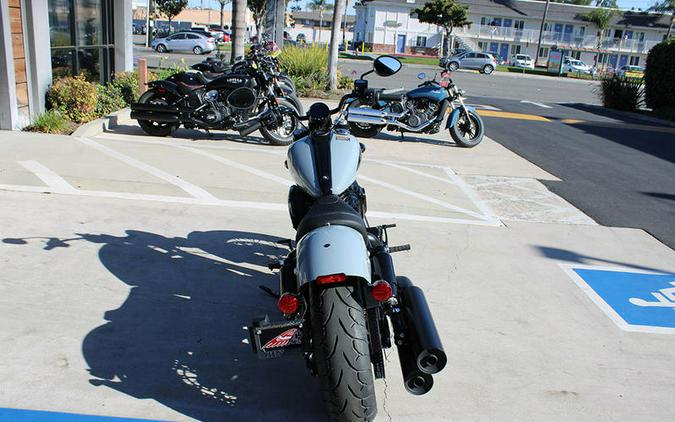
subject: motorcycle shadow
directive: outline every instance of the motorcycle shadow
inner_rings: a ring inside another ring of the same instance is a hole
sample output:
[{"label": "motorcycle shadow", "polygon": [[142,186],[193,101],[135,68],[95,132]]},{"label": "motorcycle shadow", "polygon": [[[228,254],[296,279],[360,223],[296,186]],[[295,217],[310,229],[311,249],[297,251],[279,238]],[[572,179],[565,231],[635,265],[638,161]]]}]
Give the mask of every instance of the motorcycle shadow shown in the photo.
[{"label": "motorcycle shadow", "polygon": [[277,290],[278,278],[265,267],[269,260],[284,256],[287,250],[276,243],[278,238],[262,234],[231,231],[192,232],[185,238],[173,238],[147,232],[130,230],[122,236],[80,234],[83,239],[103,245],[99,252],[100,261],[110,272],[130,287],[129,295],[121,306],[104,314],[106,323],[91,331],[82,342],[83,354],[90,368],[91,385],[108,387],[140,399],[152,399],[188,417],[203,421],[249,420],[262,421],[318,421],[326,419],[317,381],[311,377],[300,355],[285,356],[275,360],[259,360],[244,340],[249,337],[244,328],[256,314],[267,313],[276,316],[275,300],[257,287],[263,285]]},{"label": "motorcycle shadow", "polygon": [[[252,135],[243,136],[235,131],[212,131],[210,135],[204,131],[193,129],[178,128],[171,136],[165,138],[161,137],[153,137],[153,139],[162,140],[180,139],[191,140],[229,141],[248,144],[265,145],[270,145],[261,135],[250,136]],[[152,137],[146,133],[137,125],[132,122],[127,124],[121,124],[117,125],[106,131],[109,133],[136,136]]]}]

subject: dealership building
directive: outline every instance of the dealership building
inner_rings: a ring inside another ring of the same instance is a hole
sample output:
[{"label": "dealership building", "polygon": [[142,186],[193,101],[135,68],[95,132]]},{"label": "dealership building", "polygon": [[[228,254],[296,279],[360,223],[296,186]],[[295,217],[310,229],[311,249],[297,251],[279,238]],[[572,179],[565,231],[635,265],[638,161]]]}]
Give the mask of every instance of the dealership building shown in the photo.
[{"label": "dealership building", "polygon": [[0,129],[18,129],[28,124],[33,116],[45,111],[45,95],[54,78],[80,73],[93,82],[109,82],[114,72],[133,70],[132,27],[132,0],[0,0]]}]

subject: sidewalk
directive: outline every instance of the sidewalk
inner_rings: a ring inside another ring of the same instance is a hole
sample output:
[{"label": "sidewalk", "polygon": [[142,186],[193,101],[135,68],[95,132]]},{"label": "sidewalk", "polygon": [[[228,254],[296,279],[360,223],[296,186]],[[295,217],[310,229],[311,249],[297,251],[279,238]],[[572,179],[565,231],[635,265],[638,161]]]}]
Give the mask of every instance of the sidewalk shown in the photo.
[{"label": "sidewalk", "polygon": [[[0,280],[0,318],[5,357],[0,384],[0,406],[167,420],[222,420],[325,421],[317,380],[310,377],[300,356],[260,362],[243,341],[251,317],[264,312],[276,319],[275,302],[257,288],[260,284],[275,289],[279,280],[264,267],[269,259],[287,253],[274,241],[293,235],[285,204],[290,175],[284,167],[285,149],[262,144],[260,138],[180,130],[172,140],[148,137],[129,121],[95,137],[81,138],[0,131],[0,199],[7,205],[0,217],[3,270]],[[538,181],[556,178],[488,138],[475,149],[454,148],[443,131],[433,137],[387,136],[362,141],[366,146],[359,182],[366,188],[371,224],[394,222],[399,226],[391,231],[392,244],[411,243],[412,251],[394,255],[396,270],[424,288],[448,355],[448,365],[429,394],[415,398],[404,391],[395,350],[387,355],[387,382],[377,380],[378,421],[509,420],[527,421],[670,420],[675,373],[675,338],[667,329],[642,332],[617,320],[635,297],[648,301],[673,278],[650,273],[675,273],[675,252],[640,230],[603,227],[548,190]],[[644,288],[629,289],[623,307],[612,307],[632,280],[644,278]],[[614,296],[604,296],[601,283],[615,283]],[[660,322],[675,322],[667,312]],[[640,307],[643,316],[656,309]]]}]

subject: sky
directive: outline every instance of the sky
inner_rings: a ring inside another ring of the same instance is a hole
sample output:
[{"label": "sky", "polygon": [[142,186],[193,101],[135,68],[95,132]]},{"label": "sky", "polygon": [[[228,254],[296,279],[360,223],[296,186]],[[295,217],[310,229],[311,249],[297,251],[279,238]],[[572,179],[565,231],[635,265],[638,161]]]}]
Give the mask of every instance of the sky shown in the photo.
[{"label": "sky", "polygon": [[[619,7],[624,9],[639,8],[645,9],[654,4],[657,0],[617,0]],[[203,4],[205,8],[211,6],[214,10],[219,8],[219,0],[189,0],[190,7],[199,7]],[[134,5],[142,5],[147,4],[147,0],[134,0]],[[305,5],[310,1],[306,0],[300,0],[298,3],[305,9]],[[349,14],[353,13],[353,6],[354,1],[350,0]],[[290,0],[290,5],[296,4],[294,0]],[[230,3],[226,7],[228,10],[232,7]]]}]

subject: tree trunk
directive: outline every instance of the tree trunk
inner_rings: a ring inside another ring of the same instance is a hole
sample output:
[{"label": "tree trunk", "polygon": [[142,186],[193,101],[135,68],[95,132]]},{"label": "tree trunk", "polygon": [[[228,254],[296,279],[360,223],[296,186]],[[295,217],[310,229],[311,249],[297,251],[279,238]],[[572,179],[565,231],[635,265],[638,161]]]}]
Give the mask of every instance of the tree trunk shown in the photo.
[{"label": "tree trunk", "polygon": [[332,24],[332,29],[330,39],[330,45],[328,59],[328,69],[330,81],[330,90],[334,93],[337,89],[337,75],[338,55],[339,31],[342,21],[342,15],[341,11],[344,9],[346,0],[336,0],[334,6]]},{"label": "tree trunk", "polygon": [[344,45],[345,51],[347,51],[346,34],[346,29],[347,21],[346,17],[347,13],[347,10],[349,6],[349,0],[345,0],[345,4],[343,16],[342,31],[342,44]]},{"label": "tree trunk", "polygon": [[259,22],[256,22],[256,37],[259,43],[263,42],[262,41],[262,31],[263,27],[262,20],[261,18]]},{"label": "tree trunk", "polygon": [[245,24],[247,1],[245,0],[233,0],[232,5],[233,10],[232,13],[232,22],[231,26],[232,36],[232,43],[231,62],[233,63],[236,58],[244,55],[244,51],[245,33],[246,29]]},{"label": "tree trunk", "polygon": [[225,6],[222,2],[220,5],[220,29],[223,30],[224,30],[224,10]]},{"label": "tree trunk", "polygon": [[322,29],[322,23],[323,9],[320,9],[319,14],[320,19],[319,32],[319,43],[323,42],[322,41],[321,39]]}]

